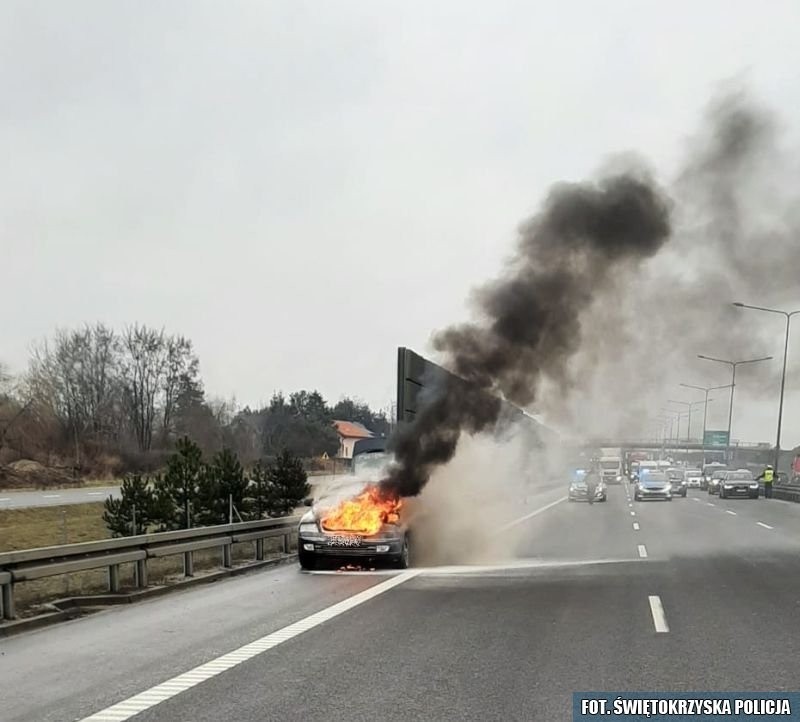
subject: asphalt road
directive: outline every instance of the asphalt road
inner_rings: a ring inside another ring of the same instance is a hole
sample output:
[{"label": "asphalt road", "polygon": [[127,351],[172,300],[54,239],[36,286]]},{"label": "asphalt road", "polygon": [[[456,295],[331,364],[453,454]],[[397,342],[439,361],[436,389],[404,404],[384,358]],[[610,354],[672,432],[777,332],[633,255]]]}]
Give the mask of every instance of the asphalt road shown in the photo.
[{"label": "asphalt road", "polygon": [[[109,486],[56,489],[44,491],[26,491],[0,490],[0,510],[26,508],[46,506],[55,506],[103,501],[110,495],[119,498],[119,485],[109,485]],[[312,487],[335,482],[339,479],[351,478],[341,475],[335,477],[322,475],[309,477]]]},{"label": "asphalt road", "polygon": [[0,510],[50,506],[57,506],[97,502],[104,501],[109,495],[119,498],[119,486],[107,486],[103,487],[90,487],[59,489],[44,491],[6,491],[0,490]]},{"label": "asphalt road", "polygon": [[796,690],[800,673],[800,505],[772,501],[722,500],[697,492],[671,502],[629,503],[625,487],[611,487],[608,503],[590,505],[564,502],[561,490],[542,493],[514,512],[518,522],[502,532],[509,553],[495,565],[422,568],[403,573],[303,574],[293,566],[237,578],[127,608],[116,609],[0,642],[0,674],[5,690],[0,716],[4,720],[120,720],[186,722],[286,720],[570,720],[573,690]]}]

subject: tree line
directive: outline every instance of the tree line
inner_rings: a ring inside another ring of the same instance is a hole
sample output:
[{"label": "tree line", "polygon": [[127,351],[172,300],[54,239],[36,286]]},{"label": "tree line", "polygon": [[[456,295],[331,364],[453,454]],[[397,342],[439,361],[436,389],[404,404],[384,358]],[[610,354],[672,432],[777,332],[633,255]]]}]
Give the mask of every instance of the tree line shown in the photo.
[{"label": "tree line", "polygon": [[274,459],[284,450],[303,459],[337,454],[339,439],[332,423],[334,419],[360,422],[378,435],[390,433],[391,421],[383,411],[375,412],[367,405],[346,397],[331,406],[318,391],[276,392],[263,408],[238,407],[235,401],[209,397],[204,391],[199,361],[190,338],[135,323],[119,332],[101,323],[70,330],[61,330],[33,349],[27,371],[15,377],[0,363],[0,465],[19,459],[33,459],[47,465],[69,467],[78,474],[121,474],[129,471],[147,473],[162,468],[179,439],[187,436],[195,441],[203,454],[212,455],[227,447],[247,466],[261,459]]},{"label": "tree line", "polygon": [[164,472],[148,476],[136,473],[127,475],[122,481],[120,498],[109,497],[105,502],[104,521],[114,537],[156,531],[166,531],[287,515],[309,495],[311,489],[301,460],[284,448],[272,462],[259,461],[246,471],[236,454],[225,447],[206,462],[199,446],[186,437],[178,440],[175,451],[168,459]]}]

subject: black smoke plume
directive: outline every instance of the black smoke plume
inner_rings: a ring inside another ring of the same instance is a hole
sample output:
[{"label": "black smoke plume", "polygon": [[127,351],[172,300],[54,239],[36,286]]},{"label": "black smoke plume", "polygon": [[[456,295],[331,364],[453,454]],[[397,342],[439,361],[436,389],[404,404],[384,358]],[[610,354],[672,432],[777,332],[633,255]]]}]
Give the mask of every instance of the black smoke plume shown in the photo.
[{"label": "black smoke plume", "polygon": [[388,493],[414,497],[421,491],[435,467],[453,458],[461,432],[477,433],[494,427],[503,408],[498,396],[524,408],[535,401],[541,380],[544,376],[567,384],[566,363],[581,345],[581,315],[620,273],[657,253],[670,236],[670,202],[644,170],[609,176],[594,182],[559,184],[552,188],[540,212],[521,226],[517,247],[502,276],[474,294],[478,321],[449,327],[434,335],[434,346],[444,357],[445,365],[467,383],[449,379],[423,401],[414,423],[402,429],[394,442],[395,463],[383,485]]}]

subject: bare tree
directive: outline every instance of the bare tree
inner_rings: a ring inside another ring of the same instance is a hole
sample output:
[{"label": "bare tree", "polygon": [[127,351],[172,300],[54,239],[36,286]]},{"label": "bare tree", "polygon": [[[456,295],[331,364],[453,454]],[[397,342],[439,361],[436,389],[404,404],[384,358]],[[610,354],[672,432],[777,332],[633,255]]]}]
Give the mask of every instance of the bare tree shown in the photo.
[{"label": "bare tree", "polygon": [[151,449],[157,414],[157,404],[163,391],[168,362],[167,344],[163,329],[158,331],[138,324],[125,329],[122,342],[124,353],[121,365],[121,379],[126,408],[140,451],[147,451]]},{"label": "bare tree", "polygon": [[174,431],[174,419],[182,395],[189,389],[199,384],[199,362],[193,351],[191,341],[182,336],[169,336],[165,340],[166,361],[163,386],[162,429],[165,442]]},{"label": "bare tree", "polygon": [[74,445],[76,461],[80,465],[81,447],[86,438],[104,439],[114,427],[114,416],[117,412],[116,400],[118,396],[117,371],[120,341],[112,330],[100,324],[73,331],[58,330],[52,344],[45,343],[34,349],[27,380],[27,385],[32,399],[51,409]]}]

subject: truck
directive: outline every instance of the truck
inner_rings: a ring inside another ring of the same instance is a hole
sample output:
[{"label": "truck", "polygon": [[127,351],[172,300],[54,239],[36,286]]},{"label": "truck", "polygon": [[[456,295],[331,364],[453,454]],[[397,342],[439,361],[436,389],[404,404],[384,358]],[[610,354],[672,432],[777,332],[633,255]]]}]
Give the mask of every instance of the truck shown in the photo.
[{"label": "truck", "polygon": [[599,464],[603,480],[608,484],[618,484],[622,482],[623,476],[623,454],[621,448],[601,448],[599,454]]}]

